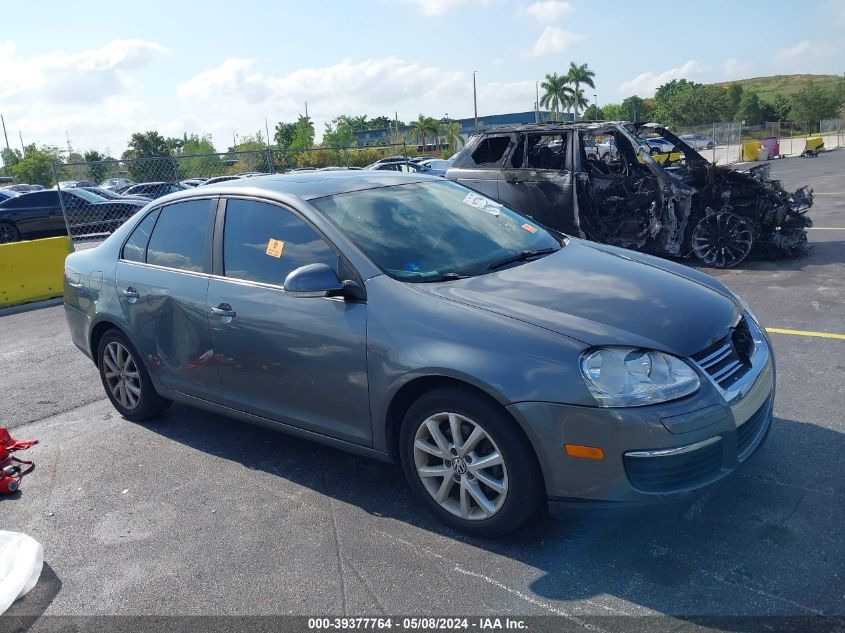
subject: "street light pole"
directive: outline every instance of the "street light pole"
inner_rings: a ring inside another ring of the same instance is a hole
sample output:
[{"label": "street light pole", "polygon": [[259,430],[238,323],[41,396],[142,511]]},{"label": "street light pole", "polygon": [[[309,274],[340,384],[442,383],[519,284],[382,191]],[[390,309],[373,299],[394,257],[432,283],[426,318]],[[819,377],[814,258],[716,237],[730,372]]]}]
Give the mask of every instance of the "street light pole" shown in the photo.
[{"label": "street light pole", "polygon": [[535,102],[535,123],[540,123],[540,114],[539,91],[539,82],[535,80],[535,95],[536,99]]},{"label": "street light pole", "polygon": [[595,92],[594,95],[594,104],[595,108],[594,115],[594,120],[598,121],[598,109],[597,96]]},{"label": "street light pole", "polygon": [[477,134],[478,128],[477,103],[476,84],[476,75],[477,71],[473,71],[473,90],[474,112],[474,123],[475,131]]}]

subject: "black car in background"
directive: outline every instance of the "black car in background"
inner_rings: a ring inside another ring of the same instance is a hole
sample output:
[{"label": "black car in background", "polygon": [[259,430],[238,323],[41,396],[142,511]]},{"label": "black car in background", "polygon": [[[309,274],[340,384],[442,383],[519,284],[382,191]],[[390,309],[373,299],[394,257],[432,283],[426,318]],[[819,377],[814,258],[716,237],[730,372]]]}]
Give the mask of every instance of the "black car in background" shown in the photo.
[{"label": "black car in background", "polygon": [[23,194],[6,200],[0,203],[0,243],[15,242],[19,240],[68,235],[68,231],[59,195],[61,195],[69,216],[74,235],[81,235],[112,232],[147,203],[142,200],[108,200],[83,189],[73,189],[64,191],[46,190]]},{"label": "black car in background", "polygon": [[190,188],[190,187],[171,182],[148,182],[134,185],[124,190],[117,192],[124,196],[141,195],[153,199],[172,193]]}]

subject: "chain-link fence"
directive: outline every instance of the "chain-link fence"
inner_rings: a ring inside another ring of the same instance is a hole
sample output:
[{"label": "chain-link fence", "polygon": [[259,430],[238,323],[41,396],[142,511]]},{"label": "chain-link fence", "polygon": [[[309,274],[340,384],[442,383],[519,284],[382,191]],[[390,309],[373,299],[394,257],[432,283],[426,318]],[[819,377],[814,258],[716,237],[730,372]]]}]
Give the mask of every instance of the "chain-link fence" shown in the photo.
[{"label": "chain-link fence", "polygon": [[825,147],[830,149],[835,148],[845,147],[845,119],[839,118],[827,119],[820,122],[819,130],[823,140]]},{"label": "chain-link fence", "polygon": [[326,169],[351,169],[362,168],[385,158],[394,156],[409,160],[409,148],[405,144],[358,148],[317,148],[295,151],[268,148],[258,151],[197,155],[178,154],[166,157],[70,163],[53,163],[52,168],[59,200],[69,235],[77,243],[102,240],[150,201],[173,192],[223,181],[291,171]]},{"label": "chain-link fence", "polygon": [[739,161],[740,153],[740,145],[742,134],[742,124],[737,122],[721,122],[703,125],[676,127],[672,131],[699,152],[703,156],[715,164],[731,164]]}]

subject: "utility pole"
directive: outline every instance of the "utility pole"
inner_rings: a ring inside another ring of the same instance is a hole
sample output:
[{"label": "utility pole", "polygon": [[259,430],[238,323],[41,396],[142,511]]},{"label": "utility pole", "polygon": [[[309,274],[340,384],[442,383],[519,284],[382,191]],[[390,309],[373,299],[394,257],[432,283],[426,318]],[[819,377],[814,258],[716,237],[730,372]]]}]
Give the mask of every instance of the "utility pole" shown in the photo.
[{"label": "utility pole", "polygon": [[10,151],[10,149],[7,132],[6,130],[5,121],[2,115],[0,113],[0,121],[2,121],[2,124],[5,141],[6,149]]},{"label": "utility pole", "polygon": [[25,148],[24,143],[22,138],[22,134],[20,130],[19,131],[19,136],[23,153],[25,154]]},{"label": "utility pole", "polygon": [[270,145],[269,141],[270,139],[267,117],[266,116],[264,117],[265,121],[265,129],[267,136],[266,142],[268,149]]},{"label": "utility pole", "polygon": [[308,116],[308,104],[306,100],[305,102],[305,117],[307,120]]},{"label": "utility pole", "polygon": [[474,112],[474,123],[475,131],[477,134],[478,128],[477,103],[476,84],[476,77],[477,71],[473,71],[473,90]]},{"label": "utility pole", "polygon": [[539,92],[539,82],[535,80],[535,98],[536,96],[535,105],[535,123],[540,123],[540,115]]},{"label": "utility pole", "polygon": [[594,102],[595,110],[594,114],[595,114],[594,120],[598,121],[598,109],[597,96],[594,92]]}]

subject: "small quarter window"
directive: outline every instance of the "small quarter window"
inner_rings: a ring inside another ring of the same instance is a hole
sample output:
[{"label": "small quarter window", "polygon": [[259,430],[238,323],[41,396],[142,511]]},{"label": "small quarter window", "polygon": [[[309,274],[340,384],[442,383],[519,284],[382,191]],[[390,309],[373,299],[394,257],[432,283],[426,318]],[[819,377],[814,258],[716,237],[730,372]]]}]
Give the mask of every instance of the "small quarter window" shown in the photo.
[{"label": "small quarter window", "polygon": [[138,224],[125,244],[123,248],[123,259],[136,262],[146,262],[147,248],[154,226],[161,210],[157,209],[148,215]]}]

